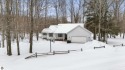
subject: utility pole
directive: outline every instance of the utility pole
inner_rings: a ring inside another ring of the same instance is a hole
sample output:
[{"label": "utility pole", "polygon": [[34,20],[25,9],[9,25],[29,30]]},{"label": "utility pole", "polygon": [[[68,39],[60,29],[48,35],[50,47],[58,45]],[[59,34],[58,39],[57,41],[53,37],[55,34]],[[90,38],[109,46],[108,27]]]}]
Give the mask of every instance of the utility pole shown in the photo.
[{"label": "utility pole", "polygon": [[50,38],[50,52],[52,52],[51,40]]}]

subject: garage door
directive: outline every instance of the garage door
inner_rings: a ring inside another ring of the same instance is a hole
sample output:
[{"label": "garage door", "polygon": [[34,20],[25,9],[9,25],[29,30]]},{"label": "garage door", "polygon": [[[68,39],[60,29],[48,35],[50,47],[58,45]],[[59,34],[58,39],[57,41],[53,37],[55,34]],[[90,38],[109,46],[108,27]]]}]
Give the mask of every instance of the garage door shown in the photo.
[{"label": "garage door", "polygon": [[71,37],[71,42],[80,43],[85,43],[86,41],[86,37]]}]

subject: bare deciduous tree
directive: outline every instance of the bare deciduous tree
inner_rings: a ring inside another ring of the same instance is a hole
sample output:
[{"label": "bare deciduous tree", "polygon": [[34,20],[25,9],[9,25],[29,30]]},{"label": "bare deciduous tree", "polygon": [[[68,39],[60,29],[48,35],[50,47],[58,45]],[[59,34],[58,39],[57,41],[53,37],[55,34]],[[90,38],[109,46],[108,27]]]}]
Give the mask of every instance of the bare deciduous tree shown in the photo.
[{"label": "bare deciduous tree", "polygon": [[6,32],[7,46],[7,55],[10,55],[8,56],[12,55],[11,46],[11,30],[10,32],[11,26],[11,4],[12,0],[6,0],[6,21],[5,19],[6,23]]},{"label": "bare deciduous tree", "polygon": [[30,48],[29,52],[32,53],[33,51],[32,52],[33,40],[33,25],[34,27],[33,18],[33,9],[34,5],[33,7],[34,2],[33,1],[35,0],[31,0],[30,5]]}]

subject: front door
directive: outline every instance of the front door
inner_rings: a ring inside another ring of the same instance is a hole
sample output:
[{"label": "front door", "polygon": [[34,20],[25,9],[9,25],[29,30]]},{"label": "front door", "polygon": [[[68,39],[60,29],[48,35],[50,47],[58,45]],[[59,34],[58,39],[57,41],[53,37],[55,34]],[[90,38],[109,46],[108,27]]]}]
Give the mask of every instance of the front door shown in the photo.
[{"label": "front door", "polygon": [[67,40],[67,34],[65,34],[65,40]]}]

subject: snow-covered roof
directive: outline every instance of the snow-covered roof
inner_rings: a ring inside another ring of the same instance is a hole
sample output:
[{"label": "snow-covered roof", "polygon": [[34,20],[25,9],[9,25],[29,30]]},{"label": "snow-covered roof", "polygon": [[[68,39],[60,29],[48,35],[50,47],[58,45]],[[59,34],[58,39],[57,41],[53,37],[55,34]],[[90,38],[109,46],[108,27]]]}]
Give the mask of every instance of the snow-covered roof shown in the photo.
[{"label": "snow-covered roof", "polygon": [[44,28],[42,31],[42,33],[53,33],[54,31],[48,28]]},{"label": "snow-covered roof", "polygon": [[57,25],[61,25],[72,26],[76,26],[81,25],[79,26],[84,27],[84,23],[62,23]]},{"label": "snow-covered roof", "polygon": [[56,30],[58,26],[56,25],[50,25],[49,29],[52,29],[50,30],[55,31]]},{"label": "snow-covered roof", "polygon": [[78,24],[74,23],[65,23],[67,24],[60,23],[62,24],[58,24],[58,26],[54,33],[67,33],[78,26],[84,27],[83,23],[76,23]]},{"label": "snow-covered roof", "polygon": [[78,26],[75,25],[58,25],[58,26],[54,33],[67,33],[76,27]]},{"label": "snow-covered roof", "polygon": [[[50,25],[50,27],[48,28],[43,29],[42,33],[43,32],[50,33],[67,33],[78,26],[80,26],[84,28],[84,24],[82,23],[72,23],[62,24],[63,23],[56,25]],[[86,28],[86,30],[87,30],[87,29]]]},{"label": "snow-covered roof", "polygon": [[57,25],[52,25],[48,28],[45,28],[41,31],[44,33],[52,33],[57,29]]}]

